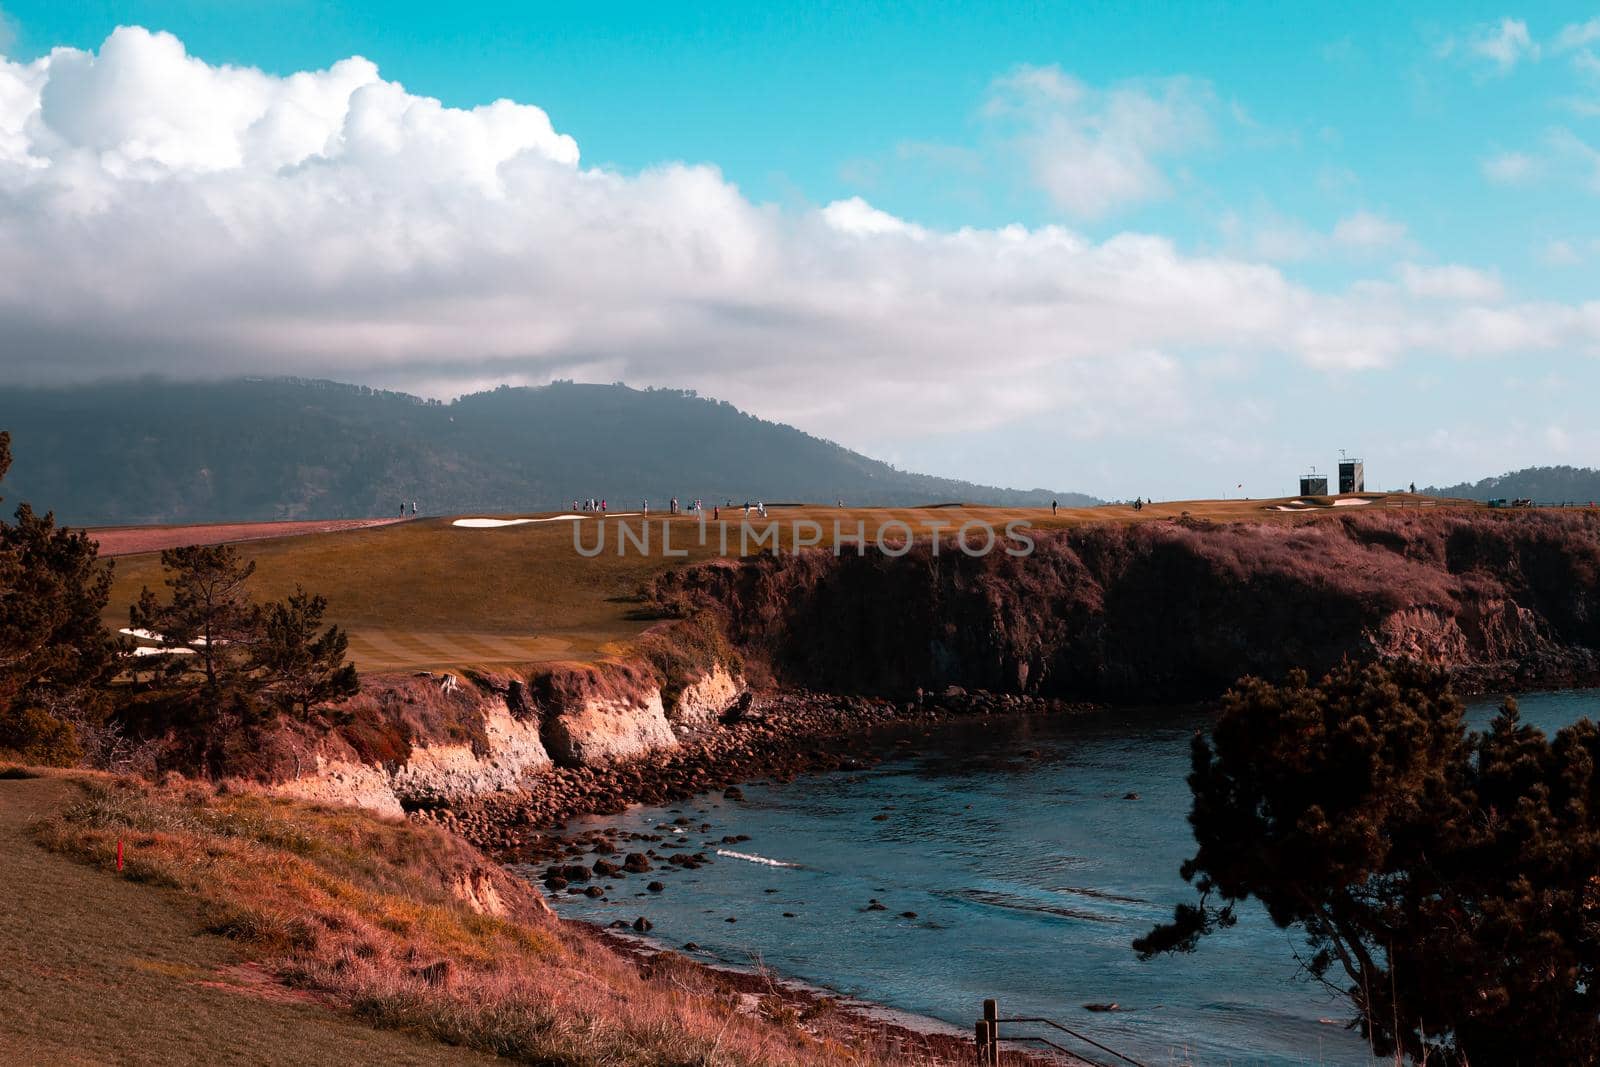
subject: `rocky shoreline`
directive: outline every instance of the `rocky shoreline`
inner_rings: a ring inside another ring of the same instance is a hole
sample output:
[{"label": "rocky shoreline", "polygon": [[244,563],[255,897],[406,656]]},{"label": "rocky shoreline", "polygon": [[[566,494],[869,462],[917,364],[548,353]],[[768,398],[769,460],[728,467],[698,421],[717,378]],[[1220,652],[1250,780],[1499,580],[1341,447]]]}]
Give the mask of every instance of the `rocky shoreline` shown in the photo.
[{"label": "rocky shoreline", "polygon": [[[590,766],[550,768],[526,778],[519,789],[410,813],[412,818],[438,822],[464,836],[553,897],[564,894],[605,899],[626,890],[632,898],[665,891],[672,874],[714,863],[716,847],[739,844],[743,837],[700,841],[709,826],[685,812],[656,832],[620,832],[612,828],[567,829],[569,819],[619,814],[634,804],[671,804],[715,791],[734,801],[742,799],[740,784],[759,779],[787,781],[804,774],[867,768],[910,748],[940,726],[998,716],[1070,716],[1101,710],[1097,705],[1026,696],[950,690],[901,702],[790,690],[751,691],[717,721],[681,733],[678,748]],[[605,926],[574,919],[646,973],[692,974],[694,984],[717,989],[744,1010],[849,1037],[853,1044],[924,1063],[966,1064],[973,1056],[971,1038],[939,1020],[912,1018],[884,1006],[848,998],[762,970],[753,971],[688,956],[700,948],[690,941],[679,951],[649,939],[652,922],[642,915]],[[1028,1067],[1083,1063],[1007,1049],[1007,1059]]]},{"label": "rocky shoreline", "polygon": [[[925,1065],[968,1065],[974,1061],[973,1038],[954,1026],[935,1019],[915,1016],[777,975],[765,969],[743,968],[695,961],[640,936],[624,934],[590,923],[583,923],[617,954],[629,959],[645,973],[681,975],[687,973],[737,1002],[740,1011],[789,1021],[809,1031],[846,1039],[856,1048],[870,1048],[887,1057]],[[1064,1054],[1043,1054],[1007,1046],[1004,1061],[1016,1067],[1087,1067],[1088,1061]]]},{"label": "rocky shoreline", "polygon": [[632,804],[669,804],[714,790],[725,790],[737,800],[739,784],[761,778],[787,781],[804,774],[871,767],[896,750],[915,745],[917,737],[945,724],[997,715],[1073,715],[1098,710],[1098,705],[1029,696],[966,692],[955,687],[937,695],[919,695],[903,703],[875,697],[836,696],[796,690],[752,691],[726,712],[720,722],[685,732],[676,748],[590,766],[551,768],[525,779],[518,789],[412,813],[413,817],[440,822],[505,862],[530,863],[577,857],[594,851],[595,834],[564,834],[565,821],[581,816],[619,814]]}]

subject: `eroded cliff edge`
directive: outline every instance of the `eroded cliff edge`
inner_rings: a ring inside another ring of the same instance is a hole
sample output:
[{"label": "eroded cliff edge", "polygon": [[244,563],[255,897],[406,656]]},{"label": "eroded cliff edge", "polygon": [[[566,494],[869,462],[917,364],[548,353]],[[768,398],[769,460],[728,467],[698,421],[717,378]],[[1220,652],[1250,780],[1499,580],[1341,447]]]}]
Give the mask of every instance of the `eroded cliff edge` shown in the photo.
[{"label": "eroded cliff edge", "polygon": [[519,672],[374,677],[344,710],[345,724],[318,739],[285,734],[263,749],[256,778],[294,795],[362,804],[389,813],[456,806],[485,795],[511,791],[546,772],[663,760],[691,738],[702,745],[753,683],[911,702],[919,690],[942,694],[948,687],[1065,701],[1161,702],[1213,699],[1245,673],[1277,678],[1296,667],[1322,672],[1342,661],[1409,656],[1447,667],[1468,690],[1569,685],[1600,677],[1600,513],[1573,511],[1533,513],[1389,513],[1281,524],[1213,524],[1188,521],[1098,525],[1036,535],[1031,556],[967,556],[950,545],[916,544],[904,556],[811,554],[713,561],[665,573],[648,592],[659,611],[677,617],[646,632],[629,655],[597,664],[549,664]]},{"label": "eroded cliff edge", "polygon": [[360,694],[341,707],[336,728],[315,736],[289,728],[266,738],[243,774],[286,796],[363,806],[390,815],[457,805],[485,795],[516,790],[529,776],[559,768],[588,767],[636,759],[677,748],[682,737],[711,728],[747,692],[739,659],[708,624],[668,622],[644,634],[631,656],[595,663],[546,663],[519,671],[472,671],[371,676]]},{"label": "eroded cliff edge", "polygon": [[1189,520],[1089,526],[1035,534],[1035,552],[1021,559],[997,551],[975,559],[947,545],[916,544],[905,556],[814,554],[718,561],[668,573],[654,583],[657,602],[687,617],[712,611],[745,659],[780,682],[832,691],[894,694],[949,686],[1080,699],[1157,701],[1211,699],[1245,673],[1277,678],[1296,666],[1321,672],[1342,661],[1409,655],[1451,669],[1467,689],[1574,684],[1595,678],[1600,637],[1600,512],[1574,510],[1558,512],[1394,512],[1281,524],[1216,524]]}]

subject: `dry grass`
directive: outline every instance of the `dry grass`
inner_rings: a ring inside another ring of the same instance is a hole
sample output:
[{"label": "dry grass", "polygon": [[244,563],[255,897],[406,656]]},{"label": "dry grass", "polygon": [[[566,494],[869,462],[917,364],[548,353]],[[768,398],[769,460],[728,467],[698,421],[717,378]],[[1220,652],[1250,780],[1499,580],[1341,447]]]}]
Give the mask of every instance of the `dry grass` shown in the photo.
[{"label": "dry grass", "polygon": [[197,936],[193,904],[177,893],[157,890],[37,847],[31,825],[82,796],[81,787],[63,772],[42,772],[26,778],[14,771],[0,776],[0,942],[0,1064],[160,1064],[166,1067],[296,1067],[316,1063],[380,1063],[402,1067],[490,1063],[488,1056],[397,1031],[376,1029],[302,991],[291,990],[241,955],[240,946],[219,937]]},{"label": "dry grass", "polygon": [[[495,529],[461,529],[442,519],[252,542],[241,551],[259,564],[255,584],[261,598],[285,597],[298,583],[329,597],[331,619],[352,632],[352,656],[364,670],[528,663],[602,658],[638,637],[654,621],[640,613],[639,591],[662,571],[714,555],[725,528],[731,550],[737,554],[742,514],[734,508],[718,524],[708,522],[707,545],[699,544],[699,522],[683,517],[672,520],[672,550],[686,549],[687,556],[667,558],[660,553],[662,515],[650,516],[651,556],[643,556],[630,545],[626,556],[617,555],[618,530],[625,525],[639,536],[641,518],[607,518],[605,552],[591,560],[574,552],[572,523],[538,523]],[[848,509],[814,506],[772,508],[767,523],[778,527],[783,545],[790,546],[794,521],[815,522],[823,545],[832,545],[836,521],[847,535],[863,522],[869,534],[885,521],[899,520],[924,537],[929,521],[948,524],[947,534],[967,521],[984,521],[999,529],[1011,521],[1025,521],[1040,529],[1190,517],[1216,521],[1303,522],[1311,515],[1348,514],[1362,509],[1324,509],[1316,514],[1271,512],[1276,500],[1154,503],[1137,512],[1127,505],[1065,510],[971,507]],[[107,622],[125,626],[127,608],[145,584],[159,589],[162,577],[156,553],[119,558]],[[1416,497],[1375,497],[1374,508],[1417,502]],[[597,520],[582,521],[583,544],[593,546]],[[750,519],[753,531],[765,532],[762,520]]]},{"label": "dry grass", "polygon": [[[197,903],[206,929],[232,939],[291,987],[323,997],[373,1024],[529,1063],[595,1065],[887,1063],[891,1061],[814,1031],[792,1012],[777,1020],[740,1010],[739,996],[703,970],[661,961],[642,969],[615,954],[590,933],[551,919],[531,891],[484,860],[458,839],[433,827],[382,820],[357,810],[316,807],[248,794],[219,794],[197,787],[160,790],[131,781],[91,781],[84,798],[41,826],[41,843],[114,872],[116,841],[127,844],[125,878],[182,892]],[[505,904],[504,915],[483,914],[451,889],[477,870],[480,897],[491,892]]]}]

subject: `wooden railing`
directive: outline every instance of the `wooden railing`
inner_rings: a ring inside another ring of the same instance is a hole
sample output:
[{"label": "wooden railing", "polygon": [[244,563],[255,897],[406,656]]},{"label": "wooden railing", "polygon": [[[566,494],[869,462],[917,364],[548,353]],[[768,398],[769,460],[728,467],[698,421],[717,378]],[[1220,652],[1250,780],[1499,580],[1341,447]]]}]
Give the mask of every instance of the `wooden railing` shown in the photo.
[{"label": "wooden railing", "polygon": [[[1141,1063],[1086,1035],[1053,1020],[1041,1017],[1000,1017],[996,999],[985,999],[983,1007],[983,1016],[976,1022],[975,1037],[978,1064],[982,1067],[1000,1067],[1002,1042],[1028,1043],[1050,1048],[1096,1067],[1112,1067],[1079,1050],[1062,1044],[1058,1041],[1070,1039],[1110,1057],[1117,1063],[1137,1067],[1146,1067]],[[1001,1024],[1011,1027],[1018,1026],[1045,1027],[1062,1036],[1057,1040],[1033,1034],[1002,1033]]]}]

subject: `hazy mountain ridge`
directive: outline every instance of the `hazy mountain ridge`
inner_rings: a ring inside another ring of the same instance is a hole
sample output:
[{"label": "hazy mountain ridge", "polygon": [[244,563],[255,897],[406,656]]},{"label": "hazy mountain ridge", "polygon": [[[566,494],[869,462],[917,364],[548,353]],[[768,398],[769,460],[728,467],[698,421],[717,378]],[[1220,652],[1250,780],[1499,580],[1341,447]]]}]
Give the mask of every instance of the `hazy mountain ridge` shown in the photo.
[{"label": "hazy mountain ridge", "polygon": [[1483,479],[1474,483],[1464,483],[1443,487],[1428,487],[1422,491],[1428,495],[1484,500],[1499,498],[1512,499],[1530,499],[1543,503],[1600,501],[1600,470],[1584,467],[1550,466],[1546,467],[1530,467]]},{"label": "hazy mountain ridge", "polygon": [[293,379],[184,383],[149,380],[58,388],[0,388],[0,427],[12,431],[16,461],[5,493],[11,504],[27,500],[75,524],[97,524],[353,517],[396,513],[401,501],[418,500],[424,513],[557,509],[589,495],[605,497],[613,510],[636,510],[643,497],[663,509],[668,498],[844,501],[857,505],[907,505],[959,500],[991,504],[1080,506],[1099,502],[1082,494],[1003,489],[903,471],[785,425],[766,421],[689,392],[559,382],[539,388],[501,388],[445,403],[342,383]]}]

